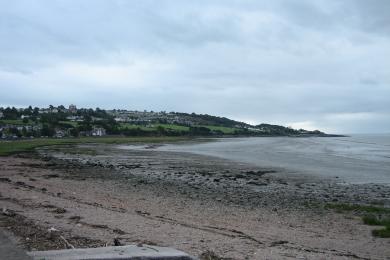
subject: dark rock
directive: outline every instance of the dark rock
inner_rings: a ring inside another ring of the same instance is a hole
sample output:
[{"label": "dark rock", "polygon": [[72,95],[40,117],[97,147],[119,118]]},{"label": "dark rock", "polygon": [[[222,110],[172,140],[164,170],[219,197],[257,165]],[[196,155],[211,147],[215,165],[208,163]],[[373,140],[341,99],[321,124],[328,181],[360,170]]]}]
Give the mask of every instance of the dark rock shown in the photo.
[{"label": "dark rock", "polygon": [[54,210],[51,212],[58,214],[63,214],[67,212],[65,209],[61,208],[58,208]]},{"label": "dark rock", "polygon": [[13,217],[17,215],[16,214],[14,211],[4,208],[2,210],[2,214],[9,217]]},{"label": "dark rock", "polygon": [[12,181],[8,178],[1,177],[0,180],[0,182],[10,182]]},{"label": "dark rock", "polygon": [[57,174],[46,174],[48,175],[43,175],[43,177],[47,179],[54,178],[59,178],[59,175]]},{"label": "dark rock", "polygon": [[118,238],[114,238],[114,246],[121,246],[124,245],[120,242]]},{"label": "dark rock", "polygon": [[120,229],[115,228],[117,229],[113,229],[113,232],[117,234],[122,235],[126,234],[127,233]]},{"label": "dark rock", "polygon": [[284,244],[288,243],[288,241],[282,240],[278,241],[275,241],[270,244],[270,248],[271,247]]},{"label": "dark rock", "polygon": [[80,216],[72,216],[68,218],[73,221],[77,221],[77,222],[81,220],[82,217]]}]

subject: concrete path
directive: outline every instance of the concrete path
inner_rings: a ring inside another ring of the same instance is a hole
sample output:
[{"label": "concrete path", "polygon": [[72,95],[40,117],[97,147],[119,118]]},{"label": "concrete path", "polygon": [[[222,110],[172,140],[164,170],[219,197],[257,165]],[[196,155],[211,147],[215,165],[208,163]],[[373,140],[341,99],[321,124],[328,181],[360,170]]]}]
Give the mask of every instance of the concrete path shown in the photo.
[{"label": "concrete path", "polygon": [[127,246],[103,247],[98,248],[76,249],[46,251],[29,252],[29,255],[33,257],[33,259],[38,260],[42,259],[49,260],[77,260],[84,259],[82,260],[92,259],[97,260],[101,259],[108,260],[129,260],[133,259],[154,260],[194,260],[196,259],[183,252],[171,248],[143,245],[141,246],[133,245]]},{"label": "concrete path", "polygon": [[20,248],[12,241],[9,238],[4,231],[0,229],[0,260],[32,260],[32,258],[27,255],[24,250]]}]

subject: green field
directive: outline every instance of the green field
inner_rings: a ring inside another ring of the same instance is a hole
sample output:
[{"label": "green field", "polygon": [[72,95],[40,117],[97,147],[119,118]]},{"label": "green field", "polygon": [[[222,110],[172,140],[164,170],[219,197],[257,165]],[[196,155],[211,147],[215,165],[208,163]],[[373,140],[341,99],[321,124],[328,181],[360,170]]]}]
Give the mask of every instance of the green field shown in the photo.
[{"label": "green field", "polygon": [[187,137],[85,137],[81,138],[63,138],[65,139],[40,138],[28,140],[4,141],[0,141],[0,156],[5,156],[16,153],[21,152],[30,151],[37,147],[47,146],[51,145],[72,144],[95,143],[117,144],[124,143],[148,143],[171,142],[185,140],[190,139]]},{"label": "green field", "polygon": [[141,130],[148,131],[155,131],[160,126],[166,129],[168,129],[178,131],[189,131],[189,127],[171,124],[153,124],[150,126],[146,126],[136,125],[128,123],[122,123],[121,126],[122,129],[135,129],[140,128]]},{"label": "green field", "polygon": [[159,126],[166,128],[164,129],[169,129],[177,131],[187,131],[185,132],[189,131],[189,127],[188,126],[184,126],[171,124],[158,124],[157,123],[156,128]]},{"label": "green field", "polygon": [[[182,131],[187,132],[191,129],[189,128],[191,127],[172,124],[153,124],[149,127],[145,126],[136,125],[128,123],[122,123],[121,126],[122,129],[129,128],[127,129],[132,129],[139,128],[142,130],[149,131],[153,131],[157,129],[160,126],[166,129],[178,131]],[[224,132],[222,133],[226,134],[232,134],[234,133],[236,129],[235,128],[219,126],[204,125],[200,125],[197,127],[204,127],[209,129],[211,130]]]},{"label": "green field", "polygon": [[16,120],[7,120],[3,119],[5,120],[0,120],[0,123],[8,124],[19,125],[25,125],[27,124],[22,122],[24,121],[18,119]]},{"label": "green field", "polygon": [[225,134],[233,134],[235,132],[236,128],[227,127],[219,126],[202,125],[202,127],[205,127],[210,129],[211,130],[217,131],[221,131]]},{"label": "green field", "polygon": [[138,128],[145,131],[153,131],[157,129],[154,127],[150,127],[138,125],[136,125],[128,123],[121,123],[120,126],[121,129],[136,129]]}]

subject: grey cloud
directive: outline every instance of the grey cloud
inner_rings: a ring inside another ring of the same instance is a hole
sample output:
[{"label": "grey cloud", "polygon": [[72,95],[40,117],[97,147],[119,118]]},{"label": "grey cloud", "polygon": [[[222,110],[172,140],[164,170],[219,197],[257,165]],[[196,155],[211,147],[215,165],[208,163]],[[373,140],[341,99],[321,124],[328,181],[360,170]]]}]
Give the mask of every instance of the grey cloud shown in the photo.
[{"label": "grey cloud", "polygon": [[381,121],[390,119],[390,73],[389,1],[345,0],[341,1],[307,0],[252,1],[248,0],[192,1],[167,0],[163,1],[10,1],[0,3],[0,105],[39,105],[76,103],[80,106],[119,107],[133,109],[166,110],[205,113],[227,116],[256,123],[264,122],[301,125],[307,123],[314,127],[342,132],[390,131],[390,125]]}]

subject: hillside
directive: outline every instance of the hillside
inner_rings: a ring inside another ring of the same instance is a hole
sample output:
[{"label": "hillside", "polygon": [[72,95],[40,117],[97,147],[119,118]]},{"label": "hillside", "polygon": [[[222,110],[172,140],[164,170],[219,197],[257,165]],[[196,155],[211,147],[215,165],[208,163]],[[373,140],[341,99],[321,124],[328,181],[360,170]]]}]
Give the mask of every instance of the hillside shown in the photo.
[{"label": "hillside", "polygon": [[68,109],[61,105],[57,107],[51,106],[47,108],[30,107],[26,108],[0,108],[0,137],[4,139],[27,137],[69,137],[115,135],[136,136],[253,136],[328,136],[324,133],[319,131],[309,131],[301,129],[298,130],[278,125],[262,124],[256,126],[226,118],[204,114],[169,112],[138,111],[118,110],[111,110],[79,108],[71,104]]}]

